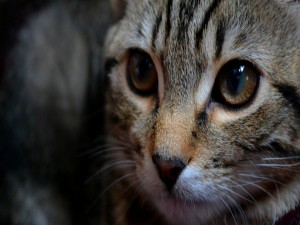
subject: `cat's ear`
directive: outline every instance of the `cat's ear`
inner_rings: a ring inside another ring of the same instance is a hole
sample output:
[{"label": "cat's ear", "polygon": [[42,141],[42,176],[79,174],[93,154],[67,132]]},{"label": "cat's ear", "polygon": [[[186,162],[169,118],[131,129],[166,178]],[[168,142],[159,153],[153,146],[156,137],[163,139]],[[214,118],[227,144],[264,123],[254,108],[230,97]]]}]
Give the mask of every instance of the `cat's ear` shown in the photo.
[{"label": "cat's ear", "polygon": [[124,15],[125,13],[128,2],[128,0],[110,0],[111,4],[112,11],[113,15],[113,19],[116,21],[120,20]]}]

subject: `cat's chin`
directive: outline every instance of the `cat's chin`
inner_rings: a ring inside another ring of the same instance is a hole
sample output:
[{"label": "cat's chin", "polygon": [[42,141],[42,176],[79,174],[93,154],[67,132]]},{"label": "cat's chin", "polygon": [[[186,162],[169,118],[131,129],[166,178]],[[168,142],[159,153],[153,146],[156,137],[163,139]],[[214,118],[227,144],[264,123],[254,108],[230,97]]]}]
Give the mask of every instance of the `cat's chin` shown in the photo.
[{"label": "cat's chin", "polygon": [[209,202],[201,201],[197,202],[185,201],[169,195],[169,196],[162,199],[154,199],[154,203],[156,207],[160,212],[163,216],[163,217],[167,219],[168,223],[175,225],[194,225],[199,224],[199,222],[203,223],[207,223],[209,221],[213,221],[219,213],[215,206]]}]

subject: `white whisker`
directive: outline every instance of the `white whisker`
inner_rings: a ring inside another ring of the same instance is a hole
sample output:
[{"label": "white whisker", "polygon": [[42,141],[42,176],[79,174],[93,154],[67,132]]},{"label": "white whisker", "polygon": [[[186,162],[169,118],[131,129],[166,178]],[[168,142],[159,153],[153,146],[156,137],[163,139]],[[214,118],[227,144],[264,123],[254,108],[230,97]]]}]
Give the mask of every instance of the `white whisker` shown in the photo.
[{"label": "white whisker", "polygon": [[[120,160],[122,161],[113,162],[115,163],[108,164],[101,169],[99,170],[90,177],[85,183],[85,184],[89,183],[92,179],[105,171],[106,171],[111,168],[115,166],[119,166],[121,165],[123,166],[130,167],[134,165],[135,165],[133,161],[131,160]],[[119,168],[121,167],[117,167]]]},{"label": "white whisker", "polygon": [[287,164],[255,164],[255,166],[268,167],[289,167],[300,166],[300,161],[299,163]]},{"label": "white whisker", "polygon": [[267,161],[271,161],[275,160],[273,161],[278,160],[300,160],[300,156],[293,156],[291,157],[273,157],[263,158],[261,159]]},{"label": "white whisker", "polygon": [[113,147],[109,147],[105,149],[103,148],[96,152],[95,152],[88,157],[92,158],[98,156],[99,156],[108,152],[112,152],[116,151],[114,152],[124,151],[128,149],[125,147],[115,146]]},{"label": "white whisker", "polygon": [[257,179],[259,179],[267,181],[274,183],[275,186],[277,191],[278,197],[279,195],[279,190],[277,184],[283,185],[284,187],[284,184],[280,182],[273,179],[267,177],[257,176],[258,175],[244,174],[242,173],[238,175],[241,175],[239,176],[249,177]]},{"label": "white whisker", "polygon": [[238,225],[235,217],[231,209],[224,199],[222,197],[221,199],[222,201],[228,209],[234,221],[235,225]]},{"label": "white whisker", "polygon": [[249,185],[257,188],[261,190],[267,194],[273,199],[274,199],[274,196],[272,194],[262,187],[258,185],[254,182],[250,182],[243,180],[239,180]]},{"label": "white whisker", "polygon": [[278,219],[273,219],[272,224],[273,225],[275,225],[277,220]]},{"label": "white whisker", "polygon": [[102,154],[102,152],[106,152],[112,150],[110,151],[117,150],[122,150],[127,149],[127,147],[121,146],[112,145],[112,144],[110,145],[106,144],[104,145],[98,146],[82,152],[82,153],[79,154],[79,157],[84,156],[88,156],[93,157],[95,155]]},{"label": "white whisker", "polygon": [[253,204],[256,203],[252,201],[237,193],[229,188],[228,188],[224,186],[216,184],[218,185],[216,186],[219,186],[221,189],[226,190],[231,193],[241,198],[241,199],[245,199],[244,200],[249,202]]},{"label": "white whisker", "polygon": [[249,174],[239,173],[238,175],[246,177],[256,178],[267,181],[274,182],[272,183],[277,183],[281,185],[285,185],[284,184],[280,182],[270,178],[266,177],[259,176],[251,174]]},{"label": "white whisker", "polygon": [[228,195],[229,196],[226,196],[235,206],[238,210],[243,220],[243,224],[248,224],[248,221],[247,223],[245,213],[244,211],[241,207],[233,198]]},{"label": "white whisker", "polygon": [[233,183],[237,186],[241,188],[253,201],[253,203],[256,203],[256,201],[254,197],[240,184],[232,180],[228,179],[227,178],[228,181]]},{"label": "white whisker", "polygon": [[126,158],[131,158],[131,154],[129,152],[121,151],[110,151],[112,152],[107,152],[105,153],[101,156],[99,157],[100,161],[101,159],[107,161],[109,159],[114,160],[119,158],[123,158],[128,159]]},{"label": "white whisker", "polygon": [[227,225],[228,225],[227,222],[227,218],[226,213],[223,219],[224,224]]},{"label": "white whisker", "polygon": [[[118,222],[117,220],[116,224],[120,224],[126,215],[131,206],[131,205],[133,202],[138,196],[141,192],[141,191],[139,188],[136,193],[132,196],[132,198],[128,203],[127,201],[127,206],[125,210],[124,211],[123,215],[119,217]],[[126,188],[126,192],[125,190],[120,197],[126,193],[132,186],[138,182],[138,179],[136,182],[132,183]]]},{"label": "white whisker", "polygon": [[135,173],[131,173],[127,174],[117,179],[113,182],[106,188],[101,192],[100,197],[102,197],[108,190],[114,186],[119,182],[120,182],[125,179],[131,176],[135,175]]},{"label": "white whisker", "polygon": [[88,209],[88,211],[92,209],[96,204],[104,195],[105,193],[119,182],[120,182],[125,179],[131,176],[135,175],[135,173],[131,173],[127,174],[117,179],[113,182],[106,188],[101,192]]}]

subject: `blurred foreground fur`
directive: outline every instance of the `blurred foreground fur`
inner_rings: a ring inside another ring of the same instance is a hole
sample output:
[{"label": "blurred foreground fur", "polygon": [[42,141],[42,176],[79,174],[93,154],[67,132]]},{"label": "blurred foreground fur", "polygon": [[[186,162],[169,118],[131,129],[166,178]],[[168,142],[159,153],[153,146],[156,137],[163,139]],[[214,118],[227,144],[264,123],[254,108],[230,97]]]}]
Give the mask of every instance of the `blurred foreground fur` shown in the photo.
[{"label": "blurred foreground fur", "polygon": [[[0,171],[1,178],[0,185],[0,224],[44,225],[51,224],[93,224],[93,219],[97,220],[97,214],[93,215],[93,211],[85,211],[91,203],[92,188],[84,184],[89,169],[80,155],[80,151],[85,142],[93,136],[95,130],[99,131],[101,127],[101,87],[101,53],[103,35],[109,23],[109,12],[106,1],[31,1],[11,0],[0,2],[0,26],[1,30],[0,63]],[[97,97],[97,105],[92,102]],[[97,212],[97,205],[93,208]]]}]

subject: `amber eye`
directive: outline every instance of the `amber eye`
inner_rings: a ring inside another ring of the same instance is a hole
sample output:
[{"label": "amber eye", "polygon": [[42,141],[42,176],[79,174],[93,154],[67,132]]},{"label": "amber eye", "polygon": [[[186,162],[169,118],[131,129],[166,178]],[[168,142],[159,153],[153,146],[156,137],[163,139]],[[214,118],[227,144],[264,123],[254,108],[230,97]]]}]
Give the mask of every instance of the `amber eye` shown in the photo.
[{"label": "amber eye", "polygon": [[156,93],[157,91],[158,80],[157,73],[155,66],[150,56],[146,53],[142,51],[134,49],[135,50],[131,50],[127,66],[127,78],[130,88],[137,94],[143,96],[148,96]]},{"label": "amber eye", "polygon": [[250,62],[245,61],[241,60],[233,60],[223,66],[218,75],[216,81],[212,96],[214,100],[227,105],[234,107],[238,107],[242,106],[246,104],[251,100],[255,93],[257,89],[259,81],[259,73]]}]

